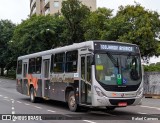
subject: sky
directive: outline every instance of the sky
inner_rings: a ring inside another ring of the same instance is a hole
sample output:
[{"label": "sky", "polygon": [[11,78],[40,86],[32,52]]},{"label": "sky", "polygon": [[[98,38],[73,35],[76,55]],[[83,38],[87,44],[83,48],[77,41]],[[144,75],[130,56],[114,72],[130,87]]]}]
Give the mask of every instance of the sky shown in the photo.
[{"label": "sky", "polygon": [[[20,21],[27,19],[30,12],[30,0],[0,0],[0,20],[2,19],[6,19],[11,20],[13,23],[18,24],[22,22]],[[104,7],[109,8],[114,10],[113,13],[113,15],[115,15],[117,11],[119,6],[121,5],[125,6],[129,4],[131,5],[131,4],[133,5],[135,1],[140,4],[147,9],[154,11],[158,11],[160,14],[160,0],[97,0],[97,7]],[[154,59],[156,58],[151,58],[150,62],[153,63],[156,61],[158,61]],[[160,61],[160,58],[157,59]]]},{"label": "sky", "polygon": [[[14,23],[19,24],[17,23],[21,23],[21,21],[27,19],[30,12],[30,0],[0,0],[0,19],[8,19],[10,20]],[[124,5],[123,6],[130,4],[134,4],[134,1],[138,2],[139,3],[147,9],[154,11],[158,11],[160,14],[160,0],[101,0],[97,0],[97,7],[104,7],[109,8],[114,10],[113,13],[115,15],[117,10],[120,5]]]}]

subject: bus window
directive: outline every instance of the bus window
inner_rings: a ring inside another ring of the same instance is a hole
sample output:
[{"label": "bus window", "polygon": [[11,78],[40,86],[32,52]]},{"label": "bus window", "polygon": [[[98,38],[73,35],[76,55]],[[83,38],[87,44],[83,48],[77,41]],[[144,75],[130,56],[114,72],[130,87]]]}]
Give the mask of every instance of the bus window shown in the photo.
[{"label": "bus window", "polygon": [[35,58],[31,58],[30,60],[29,58],[29,72],[28,73],[32,74],[36,72],[35,67],[36,69],[35,65],[36,66],[35,62],[36,62]]},{"label": "bus window", "polygon": [[23,77],[26,77],[27,75],[27,63],[23,63]]},{"label": "bus window", "polygon": [[53,67],[54,63],[53,60],[54,62],[54,55],[52,53],[51,57],[51,61],[50,72],[53,72],[53,69],[54,65]]},{"label": "bus window", "polygon": [[37,57],[36,60],[36,73],[39,74],[41,73],[41,67],[42,61],[42,57]]},{"label": "bus window", "polygon": [[22,60],[18,61],[18,63],[17,68],[18,66],[17,70],[17,74],[22,74]]},{"label": "bus window", "polygon": [[66,72],[76,72],[77,70],[77,63],[78,55],[78,51],[70,51],[66,53],[66,70],[65,68]]},{"label": "bus window", "polygon": [[52,71],[57,72],[64,72],[65,66],[65,53],[58,53],[60,54],[55,54],[54,63],[54,70]]},{"label": "bus window", "polygon": [[87,56],[87,81],[90,82],[91,82],[91,58],[90,57],[92,56]]},{"label": "bus window", "polygon": [[85,80],[85,57],[81,57],[81,78]]}]

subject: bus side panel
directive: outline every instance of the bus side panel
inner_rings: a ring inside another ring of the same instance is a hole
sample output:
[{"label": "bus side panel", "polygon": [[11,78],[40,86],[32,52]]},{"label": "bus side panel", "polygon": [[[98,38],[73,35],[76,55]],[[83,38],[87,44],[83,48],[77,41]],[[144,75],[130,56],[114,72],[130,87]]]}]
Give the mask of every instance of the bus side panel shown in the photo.
[{"label": "bus side panel", "polygon": [[22,88],[23,92],[22,93],[26,95],[30,94],[28,92],[29,89],[28,80],[29,79],[23,79],[22,84]]},{"label": "bus side panel", "polygon": [[50,81],[51,80],[47,79],[43,81],[44,83],[44,97],[47,97],[48,99],[49,95],[49,87],[50,89],[49,85]]},{"label": "bus side panel", "polygon": [[76,95],[76,100],[78,104],[79,102],[79,88],[78,90],[79,86],[79,82],[78,81],[74,81],[74,83],[60,82],[50,82],[49,85],[50,86],[49,93],[49,98],[53,100],[56,100],[66,102],[66,90],[68,87],[73,89],[73,90],[77,96]]},{"label": "bus side panel", "polygon": [[65,102],[65,90],[68,85],[67,83],[61,82],[50,82],[49,97],[51,99]]},{"label": "bus side panel", "polygon": [[79,92],[80,88],[79,87],[79,81],[77,80],[75,80],[74,83],[72,83],[68,84],[74,88],[75,96],[75,98],[78,105],[79,103],[79,95],[80,97]]},{"label": "bus side panel", "polygon": [[16,88],[18,92],[22,94],[22,79],[17,79],[17,84]]},{"label": "bus side panel", "polygon": [[38,84],[36,92],[36,96],[38,97],[42,97],[42,79],[38,79],[37,85]]}]

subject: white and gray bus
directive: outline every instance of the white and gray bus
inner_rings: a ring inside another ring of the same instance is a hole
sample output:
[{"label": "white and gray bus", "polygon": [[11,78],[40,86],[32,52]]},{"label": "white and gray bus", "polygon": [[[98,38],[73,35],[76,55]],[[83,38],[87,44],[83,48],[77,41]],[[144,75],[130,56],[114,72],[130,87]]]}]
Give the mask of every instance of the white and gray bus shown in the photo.
[{"label": "white and gray bus", "polygon": [[62,101],[67,102],[70,110],[75,111],[82,106],[93,107],[105,107],[111,111],[117,107],[123,107],[131,105],[136,105],[140,103],[143,95],[143,77],[140,52],[138,46],[133,44],[111,41],[85,41],[87,42],[77,43],[67,46],[57,48],[27,55],[18,57],[17,66],[17,91],[23,94],[30,96],[31,102],[36,102],[37,98],[41,98]]}]

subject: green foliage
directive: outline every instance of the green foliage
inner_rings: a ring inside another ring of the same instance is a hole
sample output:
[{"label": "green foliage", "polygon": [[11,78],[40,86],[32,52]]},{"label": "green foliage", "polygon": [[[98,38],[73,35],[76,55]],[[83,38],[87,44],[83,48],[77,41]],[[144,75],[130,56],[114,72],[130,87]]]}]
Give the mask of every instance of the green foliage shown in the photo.
[{"label": "green foliage", "polygon": [[85,40],[99,40],[103,37],[100,37],[103,35],[101,34],[105,32],[103,31],[109,31],[109,29],[106,29],[105,24],[106,23],[109,21],[112,15],[112,10],[104,8],[99,8],[95,11],[90,13],[88,17],[84,20],[83,24],[85,31]]},{"label": "green foliage", "polygon": [[66,27],[63,34],[64,34],[66,40],[66,44],[71,44],[75,42],[80,42],[84,41],[84,36],[83,21],[86,19],[90,12],[89,8],[81,3],[79,0],[66,0],[68,1],[63,1],[62,4],[62,8],[61,10],[63,15],[65,19],[65,23],[67,25],[65,25]]},{"label": "green foliage", "polygon": [[152,64],[148,66],[146,64],[144,67],[144,71],[147,72],[160,72],[160,64]]},{"label": "green foliage", "polygon": [[[9,21],[5,20],[0,22],[0,62],[0,68],[13,69],[16,65],[17,57],[28,54],[41,51],[47,50],[55,47],[67,45],[76,42],[81,42],[87,40],[109,40],[125,42],[136,44],[140,47],[141,54],[143,58],[147,58],[154,55],[160,55],[160,43],[156,40],[159,40],[160,34],[160,15],[156,12],[147,10],[143,7],[137,3],[134,5],[120,6],[117,14],[113,18],[112,14],[112,10],[105,8],[98,8],[96,11],[92,12],[84,5],[78,0],[68,0],[62,2],[62,10],[61,8],[62,16],[59,13],[52,16],[49,15],[45,16],[40,15],[38,16],[35,15],[24,21],[15,28],[15,25]],[[145,66],[145,71],[159,71],[159,64],[154,65]]]},{"label": "green foliage", "polygon": [[24,21],[19,25],[16,28],[14,32],[14,35],[12,39],[13,41],[10,45],[11,50],[12,48],[12,55],[14,58],[14,60],[16,60],[18,56],[32,53],[50,49],[53,47],[51,46],[56,46],[60,44],[63,40],[61,37],[63,30],[63,17],[55,16],[54,17],[49,15],[45,16],[39,15],[41,16],[37,16],[35,15],[30,18]]},{"label": "green foliage", "polygon": [[1,52],[0,57],[0,67],[2,70],[1,75],[3,75],[3,70],[7,65],[7,69],[9,69],[12,63],[12,60],[10,59],[11,55],[11,52],[9,48],[8,47],[8,43],[10,42],[13,35],[14,27],[15,29],[15,23],[14,25],[11,21],[7,20],[1,20],[0,23],[0,54]]},{"label": "green foliage", "polygon": [[153,11],[145,10],[141,5],[137,4],[135,5],[128,5],[124,7],[122,6],[119,7],[119,10],[116,16],[111,19],[109,23],[106,24],[106,27],[110,29],[110,31],[106,32],[103,36],[104,39],[114,40],[136,44],[140,47],[142,57],[149,57],[154,55],[158,55],[157,52],[158,47],[157,42],[158,34],[160,31],[160,21],[159,17],[160,17],[158,13]]}]

